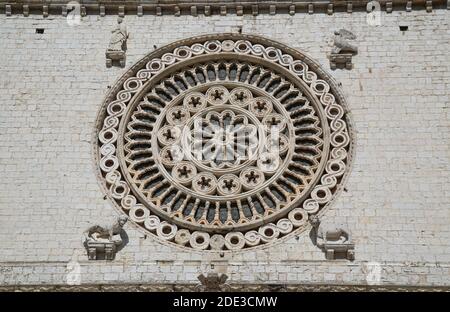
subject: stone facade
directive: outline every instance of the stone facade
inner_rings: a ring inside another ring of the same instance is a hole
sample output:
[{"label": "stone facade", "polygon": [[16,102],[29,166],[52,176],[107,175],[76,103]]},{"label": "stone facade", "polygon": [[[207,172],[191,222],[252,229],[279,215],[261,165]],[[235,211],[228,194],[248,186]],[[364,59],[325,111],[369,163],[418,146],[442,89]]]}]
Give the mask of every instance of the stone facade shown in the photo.
[{"label": "stone facade", "polygon": [[[297,284],[450,286],[450,193],[449,107],[450,73],[450,11],[436,9],[429,13],[425,10],[382,12],[380,26],[368,26],[366,12],[323,14],[269,14],[219,15],[125,15],[124,22],[130,35],[127,42],[126,68],[105,68],[105,54],[111,31],[117,23],[117,15],[85,15],[77,25],[69,25],[65,17],[51,14],[45,18],[39,15],[0,14],[0,109],[0,171],[2,175],[0,191],[0,273],[0,285],[63,284],[187,284],[196,286],[198,274],[227,273],[229,284]],[[125,227],[129,242],[117,253],[114,261],[89,261],[81,240],[81,233],[92,224],[113,222],[118,214],[102,191],[93,168],[92,141],[96,114],[109,87],[134,63],[153,50],[176,40],[208,33],[239,32],[267,37],[307,53],[325,68],[329,68],[328,55],[332,48],[333,30],[346,29],[355,34],[359,54],[353,57],[351,70],[330,70],[331,75],[340,83],[347,99],[356,132],[356,149],[351,171],[344,190],[324,216],[323,223],[342,223],[353,232],[356,261],[325,260],[322,251],[312,244],[308,230],[296,237],[289,237],[265,248],[221,254],[186,250],[160,243],[128,222]]]}]

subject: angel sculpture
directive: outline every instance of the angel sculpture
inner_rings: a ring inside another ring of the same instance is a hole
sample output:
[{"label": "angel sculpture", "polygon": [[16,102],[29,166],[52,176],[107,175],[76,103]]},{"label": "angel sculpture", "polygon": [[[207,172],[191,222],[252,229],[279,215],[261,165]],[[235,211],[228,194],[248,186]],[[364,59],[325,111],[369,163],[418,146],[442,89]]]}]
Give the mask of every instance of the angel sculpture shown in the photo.
[{"label": "angel sculpture", "polygon": [[83,243],[87,249],[88,253],[89,260],[97,260],[100,253],[104,253],[105,259],[110,260],[114,259],[115,254],[118,246],[122,245],[123,241],[121,235],[122,229],[124,225],[128,219],[126,216],[120,216],[112,225],[108,226],[94,225],[88,228],[83,234]]}]

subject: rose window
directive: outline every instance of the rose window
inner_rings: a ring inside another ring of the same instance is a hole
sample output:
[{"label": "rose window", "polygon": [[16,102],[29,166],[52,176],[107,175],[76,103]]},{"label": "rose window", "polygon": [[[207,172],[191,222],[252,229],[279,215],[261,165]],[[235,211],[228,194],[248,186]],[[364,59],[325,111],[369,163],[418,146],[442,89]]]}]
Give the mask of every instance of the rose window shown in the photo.
[{"label": "rose window", "polygon": [[99,115],[97,126],[99,175],[108,195],[119,209],[144,230],[167,242],[199,250],[238,250],[267,244],[291,233],[298,233],[305,229],[309,215],[322,214],[340,189],[347,174],[352,152],[351,130],[344,99],[335,82],[317,64],[301,53],[274,42],[259,37],[227,34],[189,39],[167,46],[152,53],[133,66],[115,86],[105,101]]}]

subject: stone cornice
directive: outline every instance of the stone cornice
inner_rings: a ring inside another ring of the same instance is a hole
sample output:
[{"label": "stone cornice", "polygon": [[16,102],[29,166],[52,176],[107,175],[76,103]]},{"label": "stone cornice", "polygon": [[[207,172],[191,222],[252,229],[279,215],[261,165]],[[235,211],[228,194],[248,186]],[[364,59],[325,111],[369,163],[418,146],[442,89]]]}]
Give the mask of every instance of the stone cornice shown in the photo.
[{"label": "stone cornice", "polygon": [[[450,287],[432,286],[395,286],[388,285],[384,286],[356,285],[309,284],[230,284],[229,291],[236,292],[319,292],[391,292],[450,292]],[[192,292],[196,291],[196,284],[130,284],[125,283],[121,284],[93,284],[71,285],[20,285],[0,286],[0,292],[15,292],[19,291],[28,292],[70,292],[74,291],[89,292],[125,291],[138,292]]]},{"label": "stone cornice", "polygon": [[[367,4],[371,1],[363,0],[306,0],[276,1],[272,0],[246,1],[222,0],[196,0],[192,1],[178,0],[128,0],[124,1],[112,0],[95,1],[91,0],[78,0],[81,15],[98,15],[102,16],[109,14],[122,16],[127,14],[140,16],[145,15],[203,15],[207,16],[214,15],[249,15],[268,14],[272,15],[279,14],[304,14],[325,13],[329,15],[339,12],[367,11]],[[11,1],[0,0],[0,12],[9,16],[20,14],[26,16],[33,14],[41,15],[45,17],[52,15],[67,15],[67,4],[72,1],[50,0],[21,0]],[[420,9],[430,12],[434,9],[450,9],[450,0],[379,0],[381,10],[390,13],[394,10],[410,11]]]}]

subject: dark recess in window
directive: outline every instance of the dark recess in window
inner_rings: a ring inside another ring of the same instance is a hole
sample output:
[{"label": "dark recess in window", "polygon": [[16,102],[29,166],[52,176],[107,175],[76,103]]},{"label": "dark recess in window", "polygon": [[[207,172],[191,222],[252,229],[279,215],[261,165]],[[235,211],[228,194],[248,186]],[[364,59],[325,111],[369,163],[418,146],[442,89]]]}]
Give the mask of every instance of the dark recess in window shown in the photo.
[{"label": "dark recess in window", "polygon": [[407,31],[408,30],[408,26],[399,26],[400,31]]},{"label": "dark recess in window", "polygon": [[44,34],[44,28],[36,28],[36,34]]}]

